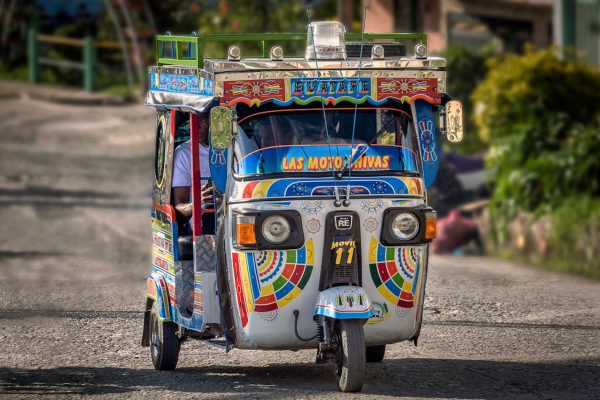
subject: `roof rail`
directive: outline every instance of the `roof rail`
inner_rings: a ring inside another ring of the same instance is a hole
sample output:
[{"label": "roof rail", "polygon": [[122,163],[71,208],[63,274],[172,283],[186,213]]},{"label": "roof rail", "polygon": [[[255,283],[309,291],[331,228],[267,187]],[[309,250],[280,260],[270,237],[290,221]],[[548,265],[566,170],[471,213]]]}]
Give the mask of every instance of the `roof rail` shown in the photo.
[{"label": "roof rail", "polygon": [[[187,35],[183,36],[159,35],[156,38],[157,66],[168,65],[177,65],[194,66],[199,70],[204,67],[204,44],[212,42],[262,42],[262,57],[269,58],[270,41],[306,41],[307,33],[261,33],[259,34],[216,34],[196,36]],[[391,40],[395,42],[402,40],[419,40],[421,44],[427,45],[427,35],[423,33],[364,33],[364,39],[368,42],[384,39]],[[347,33],[344,37],[348,40],[361,40],[361,33]],[[165,57],[164,42],[171,42],[171,57]],[[184,44],[187,43],[187,52],[184,53]],[[191,50],[195,48],[195,52]]]}]

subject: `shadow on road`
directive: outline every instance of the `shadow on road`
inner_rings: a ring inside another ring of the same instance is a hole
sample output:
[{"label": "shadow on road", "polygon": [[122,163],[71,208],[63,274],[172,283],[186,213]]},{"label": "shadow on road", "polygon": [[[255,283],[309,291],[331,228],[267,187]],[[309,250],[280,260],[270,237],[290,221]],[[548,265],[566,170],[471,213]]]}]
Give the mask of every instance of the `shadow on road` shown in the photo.
[{"label": "shadow on road", "polygon": [[461,326],[483,328],[498,328],[521,329],[551,329],[574,330],[600,330],[600,325],[577,325],[555,324],[525,323],[499,322],[489,322],[457,320],[458,321],[442,321],[428,322],[430,321],[423,322],[423,325],[444,326]]},{"label": "shadow on road", "polygon": [[[263,398],[277,398],[336,393],[337,389],[329,367],[309,364],[291,364],[287,363],[258,367],[217,365],[182,369],[166,372],[121,368],[65,367],[33,370],[29,369],[0,368],[0,394],[9,394],[29,396],[41,394],[62,396],[66,395],[117,394],[167,390],[185,393],[218,393],[220,398],[254,395]],[[367,366],[367,381],[362,393],[366,395],[390,395],[413,398],[418,397],[452,398],[457,397],[469,399],[498,397],[505,398],[523,397],[566,398],[592,398],[600,392],[600,358],[577,364],[528,363],[449,359],[405,359],[401,360],[388,360]]]}]

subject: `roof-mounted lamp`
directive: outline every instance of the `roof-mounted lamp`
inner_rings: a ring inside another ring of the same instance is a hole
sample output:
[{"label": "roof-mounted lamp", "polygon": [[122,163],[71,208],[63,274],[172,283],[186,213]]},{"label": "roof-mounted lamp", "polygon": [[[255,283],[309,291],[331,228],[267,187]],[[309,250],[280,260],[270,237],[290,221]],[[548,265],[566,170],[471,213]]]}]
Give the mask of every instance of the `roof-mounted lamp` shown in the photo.
[{"label": "roof-mounted lamp", "polygon": [[384,47],[380,44],[376,44],[372,46],[371,51],[371,59],[373,60],[377,60],[384,59],[385,54]]},{"label": "roof-mounted lamp", "polygon": [[239,47],[234,45],[232,46],[230,46],[228,50],[228,60],[231,61],[239,61],[241,57],[241,51]]},{"label": "roof-mounted lamp", "polygon": [[281,60],[283,59],[283,50],[281,46],[272,46],[270,50],[270,58],[272,61]]},{"label": "roof-mounted lamp", "polygon": [[420,59],[428,58],[427,57],[427,47],[423,44],[417,44],[415,47],[415,58]]},{"label": "roof-mounted lamp", "polygon": [[305,54],[305,58],[309,60],[315,59],[323,59],[328,60],[341,59],[345,60],[347,58],[345,44],[345,28],[340,22],[313,22],[308,26],[307,45]]}]

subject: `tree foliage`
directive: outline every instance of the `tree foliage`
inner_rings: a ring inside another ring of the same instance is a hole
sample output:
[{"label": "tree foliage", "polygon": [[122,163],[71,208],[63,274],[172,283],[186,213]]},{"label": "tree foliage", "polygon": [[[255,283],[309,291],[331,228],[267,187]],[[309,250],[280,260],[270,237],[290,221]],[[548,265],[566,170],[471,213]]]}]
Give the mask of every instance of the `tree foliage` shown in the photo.
[{"label": "tree foliage", "polygon": [[518,211],[528,211],[541,213],[550,213],[561,206],[566,199],[573,196],[583,196],[600,197],[600,161],[596,156],[600,151],[600,117],[593,120],[587,126],[572,121],[567,114],[562,113],[546,119],[533,116],[526,123],[512,126],[512,134],[494,140],[487,161],[494,171],[494,180],[495,188],[493,196],[494,203],[507,217],[511,217]]},{"label": "tree foliage", "polygon": [[581,62],[560,60],[553,48],[535,52],[528,46],[524,55],[507,55],[500,57],[494,57],[488,60],[489,72],[485,79],[476,89],[473,94],[473,100],[476,105],[475,121],[482,140],[493,143],[495,139],[513,135],[515,126],[531,122],[532,117],[545,118],[565,113],[572,122],[587,123],[600,109],[599,95],[600,91],[600,79],[598,71]]},{"label": "tree foliage", "polygon": [[[494,222],[503,227],[522,211],[552,216],[552,229],[547,234],[553,266],[594,276],[600,276],[598,236],[600,229],[600,160],[597,156],[600,152],[600,73],[581,62],[559,59],[552,49],[536,52],[529,49],[521,56],[511,55],[494,59],[489,64],[489,73],[473,94],[477,112],[475,120],[483,139],[491,144],[486,162],[492,172],[494,189],[491,205]],[[506,233],[502,228],[498,233]]]}]

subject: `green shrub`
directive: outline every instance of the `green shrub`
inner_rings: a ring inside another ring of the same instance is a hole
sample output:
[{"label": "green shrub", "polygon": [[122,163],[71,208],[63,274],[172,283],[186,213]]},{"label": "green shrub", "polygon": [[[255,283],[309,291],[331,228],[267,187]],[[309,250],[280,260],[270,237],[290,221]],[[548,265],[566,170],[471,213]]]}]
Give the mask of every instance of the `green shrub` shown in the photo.
[{"label": "green shrub", "polygon": [[515,126],[532,122],[531,118],[541,119],[561,113],[567,115],[572,122],[585,123],[600,111],[600,104],[598,100],[600,92],[600,75],[597,70],[581,62],[560,60],[552,48],[536,52],[527,47],[524,55],[506,55],[502,57],[494,57],[488,60],[489,73],[473,94],[473,100],[476,105],[474,117],[482,140],[492,143],[499,138],[513,135]]},{"label": "green shrub", "polygon": [[511,55],[493,59],[489,64],[489,73],[473,94],[477,112],[475,119],[482,139],[491,145],[486,162],[492,176],[493,192],[491,202],[491,213],[497,237],[502,237],[509,222],[513,221],[518,212],[533,212],[536,216],[547,215],[551,217],[551,231],[547,233],[550,255],[549,265],[556,268],[583,273],[590,276],[600,276],[598,232],[600,228],[600,157],[600,101],[600,73],[580,62],[560,60],[552,49],[536,52],[529,50],[522,56]]},{"label": "green shrub", "polygon": [[513,134],[494,139],[486,162],[494,171],[494,181],[493,204],[501,211],[506,218],[510,219],[519,211],[527,211],[542,214],[550,213],[561,206],[565,198],[576,194],[600,197],[600,159],[594,155],[600,154],[600,119],[594,120],[585,127],[577,123],[573,123],[567,115],[562,114],[546,119],[531,117],[527,123],[513,126]]},{"label": "green shrub", "polygon": [[579,273],[591,277],[600,278],[600,264],[598,260],[600,253],[600,199],[584,195],[570,197],[564,200],[562,205],[553,213],[552,229],[548,234],[548,242],[550,254],[551,266],[555,269]]},{"label": "green shrub", "polygon": [[478,111],[475,118],[482,139],[491,143],[486,165],[493,171],[494,192],[492,201],[510,217],[520,210],[541,213],[547,213],[559,207],[564,199],[574,194],[587,194],[594,197],[599,195],[600,158],[592,156],[600,152],[600,122],[596,117],[600,112],[600,73],[580,62],[560,60],[552,49],[536,52],[527,49],[523,56],[510,55],[490,61],[488,74],[472,95]]}]

